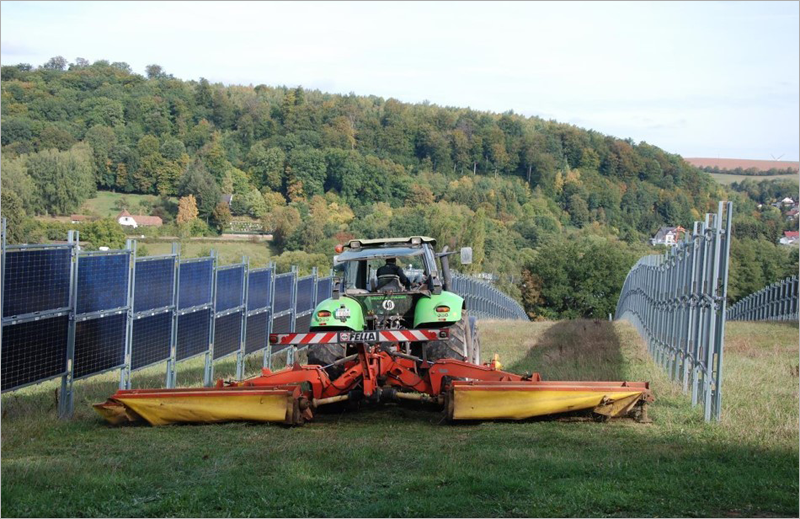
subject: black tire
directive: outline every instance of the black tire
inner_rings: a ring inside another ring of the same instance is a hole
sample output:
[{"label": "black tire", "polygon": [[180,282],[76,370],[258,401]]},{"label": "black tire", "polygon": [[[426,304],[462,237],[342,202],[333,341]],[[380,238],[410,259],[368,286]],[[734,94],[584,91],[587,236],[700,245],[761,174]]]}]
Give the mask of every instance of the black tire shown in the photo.
[{"label": "black tire", "polygon": [[[308,364],[313,365],[327,366],[340,359],[344,358],[345,349],[340,345],[336,344],[319,344],[310,346],[307,350]],[[334,380],[344,373],[344,363],[336,366],[327,367],[326,371],[331,380]]]},{"label": "black tire", "polygon": [[466,311],[462,311],[462,315],[460,320],[449,327],[450,334],[447,340],[439,341],[431,341],[425,344],[425,352],[427,360],[432,361],[443,359],[470,360],[472,349],[473,351],[471,328],[469,324],[469,318]]}]

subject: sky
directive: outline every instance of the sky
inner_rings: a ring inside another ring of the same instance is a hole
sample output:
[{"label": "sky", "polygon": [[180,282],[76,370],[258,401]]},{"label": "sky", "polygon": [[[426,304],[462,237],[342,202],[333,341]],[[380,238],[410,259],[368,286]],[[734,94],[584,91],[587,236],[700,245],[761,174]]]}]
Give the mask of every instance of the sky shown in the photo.
[{"label": "sky", "polygon": [[430,3],[394,2],[5,2],[0,3],[0,61],[4,65],[27,63],[38,66],[54,56],[128,62],[136,73],[144,73],[145,66],[154,62],[178,78],[237,84],[296,85],[332,93],[349,93],[501,112],[511,110],[519,114],[557,120],[618,137],[647,142],[686,157],[708,157],[798,160],[800,153],[800,2],[452,2]]}]

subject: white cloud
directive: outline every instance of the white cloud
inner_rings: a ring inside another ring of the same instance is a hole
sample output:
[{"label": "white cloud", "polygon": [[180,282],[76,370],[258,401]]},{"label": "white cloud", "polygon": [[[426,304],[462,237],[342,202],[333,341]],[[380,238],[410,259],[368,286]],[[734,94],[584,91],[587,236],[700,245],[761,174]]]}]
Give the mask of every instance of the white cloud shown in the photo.
[{"label": "white cloud", "polygon": [[148,63],[157,63],[178,77],[246,84],[299,85],[335,92],[394,97],[413,102],[427,99],[436,104],[539,115],[586,126],[622,137],[645,140],[674,152],[701,154],[706,143],[710,154],[724,143],[733,157],[768,158],[777,142],[789,158],[798,159],[798,21],[798,3],[741,2],[725,3],[659,2],[550,3],[498,2],[494,3],[240,2],[3,2],[2,7],[2,61],[40,64],[55,55],[126,61],[140,73]]}]

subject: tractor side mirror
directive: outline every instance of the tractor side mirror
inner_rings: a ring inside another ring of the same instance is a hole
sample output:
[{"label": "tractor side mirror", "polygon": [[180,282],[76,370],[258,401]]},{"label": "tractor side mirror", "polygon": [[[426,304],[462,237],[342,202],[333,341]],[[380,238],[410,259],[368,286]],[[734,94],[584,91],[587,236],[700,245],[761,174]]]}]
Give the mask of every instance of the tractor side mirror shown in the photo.
[{"label": "tractor side mirror", "polygon": [[463,265],[467,265],[472,264],[472,260],[473,252],[471,247],[462,247],[460,250],[460,263]]}]

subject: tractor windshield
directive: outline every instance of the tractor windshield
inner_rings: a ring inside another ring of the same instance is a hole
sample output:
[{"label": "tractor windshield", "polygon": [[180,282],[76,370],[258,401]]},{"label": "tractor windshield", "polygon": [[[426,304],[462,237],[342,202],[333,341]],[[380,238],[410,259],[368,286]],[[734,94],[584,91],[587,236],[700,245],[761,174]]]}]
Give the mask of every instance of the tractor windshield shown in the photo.
[{"label": "tractor windshield", "polygon": [[431,269],[429,250],[423,247],[387,247],[361,250],[349,250],[339,255],[335,260],[335,268],[343,279],[343,284],[345,291],[356,292],[373,292],[377,282],[377,270],[386,264],[386,258],[396,258],[398,266],[402,268],[412,285],[421,285],[430,273]]}]

